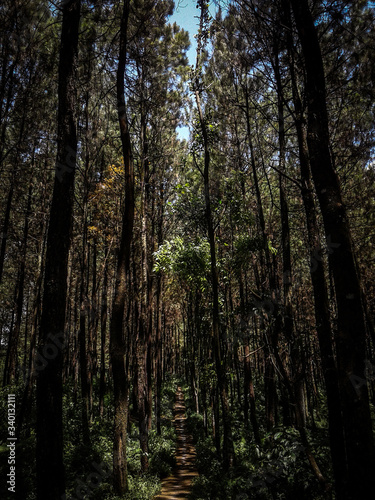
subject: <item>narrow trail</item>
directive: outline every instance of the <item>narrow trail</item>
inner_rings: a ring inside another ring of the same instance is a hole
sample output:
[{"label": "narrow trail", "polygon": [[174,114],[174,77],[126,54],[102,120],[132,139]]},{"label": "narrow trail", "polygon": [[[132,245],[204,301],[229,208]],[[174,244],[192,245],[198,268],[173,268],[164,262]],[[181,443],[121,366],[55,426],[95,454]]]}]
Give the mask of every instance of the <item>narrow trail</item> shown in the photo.
[{"label": "narrow trail", "polygon": [[195,450],[191,436],[187,434],[186,423],[184,396],[180,387],[177,388],[176,398],[174,424],[176,430],[177,436],[176,463],[176,468],[170,476],[162,480],[162,489],[160,494],[153,499],[156,500],[164,500],[187,499],[190,492],[192,479],[198,475],[197,471],[194,464],[195,458]]}]

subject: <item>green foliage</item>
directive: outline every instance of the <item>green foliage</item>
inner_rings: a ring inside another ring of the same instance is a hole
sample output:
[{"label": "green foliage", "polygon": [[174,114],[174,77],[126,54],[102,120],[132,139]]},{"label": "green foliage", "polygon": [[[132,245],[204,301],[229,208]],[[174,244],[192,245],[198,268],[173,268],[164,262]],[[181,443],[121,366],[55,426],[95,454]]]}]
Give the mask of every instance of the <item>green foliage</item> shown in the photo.
[{"label": "green foliage", "polygon": [[125,500],[150,500],[159,492],[160,488],[160,481],[157,476],[147,475],[135,477],[129,476],[129,492],[122,498]]},{"label": "green foliage", "polygon": [[158,477],[150,474],[143,474],[145,475],[128,476],[128,484],[129,490],[125,495],[120,497],[114,494],[110,485],[108,484],[103,484],[91,492],[86,498],[91,500],[151,500],[160,490],[160,481]]},{"label": "green foliage", "polygon": [[[90,428],[91,446],[82,441],[82,426],[81,413],[76,410],[82,404],[80,398],[75,399],[70,388],[66,385],[64,397],[64,420],[70,424],[66,425],[65,442],[65,460],[68,483],[67,492],[67,497],[74,496],[76,489],[81,485],[84,492],[85,486],[91,486],[90,490],[88,498],[96,500],[117,500],[113,493],[111,481],[112,452],[113,446],[113,412],[106,413],[105,418],[95,417]],[[175,452],[176,434],[171,424],[176,384],[176,380],[172,377],[167,377],[166,381],[162,388],[161,410],[162,416],[162,432],[159,437],[154,429],[149,433],[150,465],[150,470],[148,474],[142,474],[140,463],[141,451],[139,443],[137,425],[133,424],[127,438],[127,452],[129,487],[129,492],[121,499],[136,500],[150,500],[160,491],[160,478],[167,476],[172,470],[175,464]],[[89,484],[90,474],[97,472],[94,464],[102,464],[106,473],[99,484],[94,487]],[[108,394],[106,402],[109,408],[113,408],[112,395]]]},{"label": "green foliage", "polygon": [[208,278],[210,270],[210,264],[209,243],[204,239],[199,239],[194,243],[189,241],[185,241],[180,237],[176,237],[174,240],[165,242],[154,255],[155,261],[154,270],[157,272],[162,272],[178,279],[194,289],[204,291],[207,287]]},{"label": "green foliage", "polygon": [[246,266],[250,264],[252,256],[255,252],[259,252],[263,248],[263,244],[262,237],[258,235],[254,237],[244,234],[239,236],[236,240],[234,245],[235,249],[235,260],[237,265],[241,265]]},{"label": "green foliage", "polygon": [[270,252],[275,255],[277,254],[277,249],[273,247],[271,241],[268,241],[268,247]]},{"label": "green foliage", "polygon": [[[235,443],[236,465],[229,475],[223,469],[221,460],[218,456],[211,437],[206,435],[202,416],[188,410],[188,429],[193,435],[196,446],[197,458],[196,462],[200,475],[194,481],[192,499],[197,500],[204,500],[208,498],[216,500],[224,500],[228,499],[239,500],[267,500],[272,497],[282,500],[293,500],[297,498],[316,500],[324,498],[322,491],[310,468],[297,430],[290,427],[281,426],[268,433],[264,433],[261,445],[254,443],[246,434],[241,425],[236,426]],[[321,465],[326,475],[330,474],[330,458],[327,432],[322,430],[309,437],[315,457]]]},{"label": "green foliage", "polygon": [[189,168],[185,174],[185,182],[178,182],[174,189],[174,199],[168,203],[168,210],[179,222],[179,232],[176,234],[188,236],[191,240],[206,233],[206,213],[205,202],[201,186],[201,180],[198,176],[198,171],[192,166],[193,158],[190,154],[185,160]]},{"label": "green foliage", "polygon": [[168,429],[163,429],[162,433],[160,436],[154,431],[151,432],[149,436],[149,446],[153,451],[150,460],[150,473],[158,476],[162,478],[170,475],[176,464],[175,456],[176,446],[175,447],[176,437],[174,433],[168,432]]}]

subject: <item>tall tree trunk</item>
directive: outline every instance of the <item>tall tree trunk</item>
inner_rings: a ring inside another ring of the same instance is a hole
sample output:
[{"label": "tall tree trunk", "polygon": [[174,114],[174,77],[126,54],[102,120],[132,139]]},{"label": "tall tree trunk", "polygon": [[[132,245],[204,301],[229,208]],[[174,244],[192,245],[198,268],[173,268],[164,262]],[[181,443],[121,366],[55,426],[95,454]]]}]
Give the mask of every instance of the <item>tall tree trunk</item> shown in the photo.
[{"label": "tall tree trunk", "polygon": [[[79,341],[79,362],[82,400],[82,418],[83,438],[85,443],[89,444],[90,440],[89,423],[89,373],[87,346],[87,323],[86,319],[88,310],[88,302],[87,291],[88,287],[86,275],[88,264],[88,250],[87,233],[88,229],[87,218],[87,193],[85,189],[83,204],[83,216],[82,239],[81,267],[80,280],[80,293],[79,302],[80,306],[79,323],[79,331],[78,335]],[[83,181],[86,183],[86,179]]]},{"label": "tall tree trunk", "polygon": [[129,0],[124,0],[120,29],[120,47],[116,82],[118,114],[125,171],[125,204],[122,225],[122,230],[116,275],[114,296],[110,326],[110,349],[114,387],[114,414],[113,482],[115,493],[121,497],[128,489],[127,475],[126,448],[129,382],[125,357],[126,351],[125,335],[123,324],[126,298],[131,282],[129,278],[131,243],[133,235],[134,215],[134,173],[132,149],[125,103],[125,95],[124,80],[126,67],[127,39],[127,32],[129,13]]},{"label": "tall tree trunk", "polygon": [[37,341],[37,333],[40,319],[43,276],[42,272],[43,268],[46,244],[46,221],[44,220],[41,226],[41,237],[39,243],[38,267],[37,269],[32,311],[30,321],[31,325],[28,362],[27,367],[25,364],[26,374],[26,382],[18,417],[18,425],[17,436],[19,436],[22,428],[23,422],[31,407],[32,401],[32,394],[36,375],[35,366],[35,356]]},{"label": "tall tree trunk", "polygon": [[[153,392],[153,387],[152,383],[153,379],[153,368],[155,357],[155,347],[154,342],[155,338],[153,334],[155,317],[154,316],[154,282],[153,275],[151,271],[153,268],[153,255],[156,249],[155,246],[155,198],[153,194],[152,198],[150,219],[152,226],[150,231],[150,235],[148,263],[148,276],[147,274],[148,284],[147,311],[148,324],[147,349],[146,371],[147,369],[147,404],[148,432],[152,429]],[[149,199],[150,197],[150,190],[148,189],[146,194]]]},{"label": "tall tree trunk", "polygon": [[[155,325],[156,335],[155,333],[156,341],[156,361],[155,402],[155,408],[157,432],[161,436],[161,393],[163,374],[163,339],[162,330],[163,324],[162,320],[163,316],[162,287],[162,277],[158,275],[156,279],[156,316]],[[163,241],[164,206],[164,185],[162,181],[160,184],[160,191],[158,203],[158,226],[157,230],[158,248],[160,247]]]},{"label": "tall tree trunk", "polygon": [[163,372],[162,371],[163,366],[162,365],[162,312],[161,289],[162,288],[161,277],[157,277],[156,290],[156,319],[155,323],[156,333],[156,337],[155,341],[156,345],[156,354],[155,387],[155,408],[156,424],[157,434],[161,436],[161,393]]},{"label": "tall tree trunk", "polygon": [[291,0],[292,6],[303,53],[306,72],[306,93],[308,105],[308,125],[307,138],[312,175],[323,218],[326,238],[330,252],[329,263],[333,276],[338,312],[338,328],[336,344],[340,392],[342,404],[348,472],[347,479],[347,498],[366,498],[367,492],[375,490],[375,454],[367,384],[355,385],[355,380],[363,376],[365,369],[366,347],[366,332],[364,316],[361,300],[361,290],[359,273],[356,263],[347,213],[342,199],[339,181],[331,157],[324,69],[323,61],[314,21],[307,0]]},{"label": "tall tree trunk", "polygon": [[[322,255],[323,251],[320,239],[310,168],[307,140],[306,122],[297,84],[294,64],[293,43],[290,33],[288,38],[291,81],[295,115],[295,122],[298,142],[301,177],[302,184],[301,193],[305,210],[309,246],[310,270],[314,296],[315,320],[327,397],[330,444],[335,483],[335,490],[338,499],[344,499],[346,494],[346,482],[347,474],[345,445],[337,371],[333,351],[333,339],[329,309],[328,289],[325,276],[324,264]],[[290,17],[289,6],[285,6],[286,16]]]},{"label": "tall tree trunk", "polygon": [[252,426],[254,435],[254,439],[257,444],[261,444],[261,439],[259,430],[259,426],[256,414],[256,408],[255,393],[252,374],[250,355],[251,355],[248,342],[246,343],[244,351],[244,391],[246,394],[246,398],[249,402],[250,415],[250,419]]},{"label": "tall tree trunk", "polygon": [[[205,120],[201,104],[200,93],[198,89],[199,82],[194,82],[197,87],[195,91],[195,97],[204,144],[204,189],[206,216],[207,229],[210,248],[211,268],[211,282],[213,299],[212,312],[212,334],[213,348],[218,384],[218,390],[222,409],[223,425],[223,460],[225,469],[230,469],[234,464],[235,459],[232,432],[231,418],[227,390],[227,386],[221,346],[220,331],[219,290],[217,263],[216,262],[216,243],[214,226],[212,216],[209,173],[210,169],[210,153],[207,129]],[[200,60],[203,31],[205,3],[200,1],[201,10],[200,23],[200,31],[201,35],[198,40],[196,71],[198,71]]]},{"label": "tall tree trunk", "polygon": [[22,242],[22,249],[17,298],[16,303],[16,318],[13,330],[11,330],[9,339],[4,378],[4,385],[12,383],[15,379],[16,369],[17,349],[21,326],[23,310],[25,275],[26,267],[27,245],[29,226],[29,219],[31,212],[32,184],[30,184],[28,196],[28,202],[25,217],[25,221]]},{"label": "tall tree trunk", "polygon": [[101,301],[101,306],[100,327],[101,337],[100,360],[100,377],[99,400],[99,413],[102,418],[104,414],[104,399],[106,391],[106,380],[105,376],[106,368],[106,348],[107,328],[108,306],[107,296],[108,290],[108,266],[107,262],[108,250],[106,245],[104,253],[105,259],[103,279]]},{"label": "tall tree trunk", "polygon": [[13,174],[12,178],[7,200],[7,202],[4,216],[4,220],[2,228],[1,238],[0,255],[0,284],[2,280],[5,259],[6,247],[8,235],[9,226],[11,210],[13,196],[14,192],[14,188],[15,180]]},{"label": "tall tree trunk", "polygon": [[[137,399],[137,407],[139,430],[141,453],[141,466],[142,472],[146,472],[149,466],[148,459],[148,413],[150,409],[148,403],[148,352],[150,317],[149,311],[150,303],[149,289],[150,283],[149,277],[147,228],[148,208],[148,194],[149,172],[146,111],[144,108],[144,101],[145,96],[141,95],[141,127],[140,140],[142,149],[141,168],[141,203],[140,207],[141,229],[141,239],[140,243],[141,249],[140,303],[139,326],[137,341],[137,382],[138,386]],[[143,92],[142,85],[143,81],[141,73],[140,80],[140,84]]]},{"label": "tall tree trunk", "polygon": [[71,0],[64,3],[62,7],[63,14],[60,51],[58,96],[59,95],[56,169],[47,241],[46,259],[44,281],[43,304],[38,348],[39,358],[45,362],[39,366],[37,385],[37,500],[60,500],[65,491],[65,484],[63,456],[62,387],[63,354],[68,266],[68,258],[71,240],[72,217],[74,197],[74,183],[77,145],[76,126],[76,117],[75,65],[78,47],[78,33],[80,17],[80,0]]},{"label": "tall tree trunk", "polygon": [[[244,88],[245,98],[245,106],[246,128],[250,153],[251,166],[256,196],[257,207],[266,267],[266,274],[265,278],[268,277],[269,289],[272,303],[274,307],[274,315],[277,316],[278,312],[278,308],[276,299],[277,291],[276,277],[274,267],[271,259],[265,222],[264,212],[259,183],[256,161],[254,151],[252,136],[250,116],[249,90],[246,84]],[[271,352],[269,352],[265,361],[265,397],[266,419],[267,430],[270,431],[275,424],[277,416],[276,374]],[[277,346],[280,327],[280,319],[278,316],[271,330],[272,343]],[[267,341],[266,345],[270,344]]]},{"label": "tall tree trunk", "polygon": [[147,374],[146,372],[147,362],[146,358],[147,354],[146,332],[144,330],[144,324],[141,319],[139,327],[139,336],[137,340],[136,355],[137,368],[136,369],[136,382],[138,387],[137,392],[137,410],[139,435],[141,454],[141,468],[142,472],[146,472],[149,466],[148,459],[148,454],[149,450],[148,445],[148,428],[147,399]]},{"label": "tall tree trunk", "polygon": [[[249,339],[244,331],[245,342],[244,351],[244,358],[243,362],[244,366],[244,414],[246,427],[250,420],[253,430],[255,443],[260,444],[261,442],[258,419],[256,413],[256,406],[255,393],[252,373],[250,355]],[[245,302],[243,280],[242,271],[239,277],[240,307],[242,317],[245,317]]]},{"label": "tall tree trunk", "polygon": [[[285,369],[290,373],[296,404],[302,403],[302,398],[296,396],[300,395],[302,379],[303,374],[301,372],[302,368],[301,355],[299,348],[293,321],[292,295],[292,268],[289,219],[289,209],[286,191],[285,179],[286,145],[285,128],[283,88],[280,69],[279,54],[279,44],[278,35],[276,33],[274,43],[274,70],[277,92],[278,125],[279,147],[279,183],[281,226],[282,254],[282,267],[283,305],[284,309],[283,322],[283,332],[289,345],[290,353],[290,361]],[[298,426],[305,426],[306,420],[304,406],[300,405],[299,409],[294,416]],[[284,409],[289,416],[289,409],[286,405]],[[301,416],[298,420],[297,415]],[[287,397],[285,401],[287,406]]]},{"label": "tall tree trunk", "polygon": [[89,313],[88,329],[89,333],[88,337],[89,347],[88,351],[89,357],[89,402],[90,418],[92,417],[93,405],[93,380],[97,377],[98,367],[97,361],[98,357],[97,351],[98,347],[98,332],[99,316],[98,311],[99,307],[98,302],[98,293],[97,272],[97,240],[95,237],[92,246],[91,244],[92,252],[92,268],[91,272],[92,278],[92,285]]}]

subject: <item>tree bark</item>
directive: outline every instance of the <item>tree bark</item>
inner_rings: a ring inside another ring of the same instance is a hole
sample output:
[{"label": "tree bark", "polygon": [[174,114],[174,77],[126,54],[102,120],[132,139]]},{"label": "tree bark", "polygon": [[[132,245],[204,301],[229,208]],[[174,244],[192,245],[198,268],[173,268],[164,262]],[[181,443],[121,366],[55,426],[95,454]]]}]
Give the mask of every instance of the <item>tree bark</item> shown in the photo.
[{"label": "tree bark", "polygon": [[42,273],[44,261],[47,235],[46,230],[46,221],[44,220],[41,226],[41,237],[39,243],[38,263],[32,309],[30,321],[31,327],[29,345],[29,353],[27,367],[25,362],[26,380],[25,387],[18,416],[18,422],[17,437],[19,436],[22,428],[23,422],[27,413],[29,412],[32,404],[32,395],[36,375],[35,366],[35,356],[37,341],[37,333],[40,319],[43,277]]},{"label": "tree bark", "polygon": [[332,271],[338,311],[338,329],[336,342],[339,382],[345,433],[346,454],[348,471],[347,480],[347,498],[365,498],[368,491],[373,491],[375,487],[375,476],[373,472],[375,465],[375,455],[367,384],[355,384],[356,379],[362,377],[365,371],[366,345],[366,332],[364,316],[361,300],[361,290],[359,273],[356,263],[347,213],[342,198],[340,185],[331,156],[324,68],[317,32],[307,0],[291,0],[292,6],[303,53],[306,72],[306,94],[308,105],[308,125],[307,138],[312,175],[323,217],[326,239],[329,250],[329,264]]},{"label": "tree bark", "polygon": [[114,296],[110,326],[110,349],[114,387],[114,404],[115,408],[114,425],[113,484],[116,494],[122,496],[128,489],[127,475],[126,448],[129,382],[125,357],[126,351],[125,335],[123,326],[124,320],[124,313],[127,293],[130,293],[130,257],[134,220],[134,171],[132,150],[125,101],[125,90],[124,81],[126,66],[127,44],[127,32],[129,13],[129,0],[124,0],[120,29],[120,47],[116,82],[118,115],[125,171],[125,204],[122,225],[122,230],[116,275]]},{"label": "tree bark", "polygon": [[298,90],[294,65],[293,42],[289,34],[288,44],[290,68],[296,127],[299,151],[299,156],[302,186],[301,193],[306,215],[306,223],[309,247],[310,271],[314,296],[315,319],[327,396],[330,444],[335,481],[336,494],[338,499],[345,498],[347,472],[345,455],[346,456],[340,398],[337,372],[333,349],[333,339],[329,309],[328,289],[325,276],[324,263],[322,255],[323,250],[320,239],[318,223],[311,176],[307,140],[306,122],[303,111],[302,103]]},{"label": "tree bark", "polygon": [[[212,216],[209,173],[210,167],[210,151],[206,124],[202,109],[199,90],[195,89],[195,96],[204,145],[204,189],[206,216],[207,229],[210,248],[211,268],[211,282],[213,298],[212,313],[212,334],[213,348],[218,384],[218,390],[221,402],[223,421],[223,460],[225,469],[230,469],[234,464],[235,457],[234,452],[230,411],[226,384],[225,371],[222,354],[220,334],[219,286],[218,279],[218,273],[216,261],[216,248],[215,233]],[[202,38],[200,37],[198,41],[196,69],[198,72]],[[200,32],[202,35],[203,29],[204,11],[205,5],[201,2]],[[195,82],[197,86],[200,84]]]},{"label": "tree bark", "polygon": [[[86,319],[88,308],[88,297],[87,299],[88,284],[86,278],[86,273],[88,265],[88,249],[87,234],[88,230],[87,217],[87,193],[85,185],[85,190],[83,204],[83,216],[82,239],[81,267],[80,278],[80,294],[79,301],[80,307],[78,340],[79,338],[79,363],[82,401],[82,420],[83,438],[85,443],[89,444],[90,440],[89,421],[89,371],[87,345],[87,323]],[[86,185],[86,178],[84,182]]]},{"label": "tree bark", "polygon": [[106,391],[106,380],[105,376],[106,368],[106,348],[107,328],[108,306],[107,296],[108,290],[108,266],[107,261],[108,249],[109,248],[105,247],[105,259],[103,281],[102,287],[101,302],[100,330],[101,334],[100,364],[100,377],[99,400],[99,413],[102,418],[104,414],[104,399]]},{"label": "tree bark", "polygon": [[64,3],[62,8],[63,14],[60,52],[58,93],[59,97],[58,114],[57,152],[54,186],[47,241],[46,259],[44,281],[43,304],[38,347],[39,360],[37,386],[37,500],[60,500],[65,491],[65,483],[63,457],[62,386],[62,374],[68,266],[68,258],[71,240],[72,217],[74,198],[74,184],[77,146],[76,119],[75,66],[78,48],[78,33],[80,17],[80,0],[71,0]]},{"label": "tree bark", "polygon": [[6,247],[8,237],[8,233],[12,203],[14,191],[14,186],[15,182],[14,175],[12,175],[11,185],[9,190],[6,207],[4,216],[4,220],[2,228],[1,238],[0,255],[0,284],[2,280],[5,259]]},{"label": "tree bark", "polygon": [[[162,319],[163,315],[162,286],[162,278],[159,274],[156,279],[156,315],[155,326],[156,332],[155,336],[156,348],[156,371],[155,378],[156,376],[155,387],[155,410],[157,431],[158,435],[161,435],[161,392],[163,376],[163,337],[162,333],[163,323]],[[158,221],[157,234],[158,246],[159,248],[163,241],[164,204],[164,185],[162,181],[160,184],[160,191],[158,203]]]},{"label": "tree bark", "polygon": [[[148,402],[149,380],[148,346],[149,344],[151,313],[150,309],[151,305],[150,288],[150,275],[148,261],[148,201],[149,167],[148,154],[146,113],[144,102],[145,96],[141,95],[141,123],[140,140],[142,149],[141,168],[141,203],[140,207],[141,229],[141,265],[140,288],[140,304],[139,325],[137,343],[137,379],[138,388],[137,407],[139,430],[141,453],[141,468],[142,472],[146,472],[149,466],[148,459],[148,427],[149,413],[151,409]],[[140,79],[143,94],[143,76],[141,72]]]},{"label": "tree bark", "polygon": [[32,184],[30,184],[28,196],[28,202],[25,216],[24,233],[23,231],[21,261],[19,275],[18,290],[16,304],[16,318],[14,326],[10,333],[8,345],[8,349],[6,359],[6,364],[4,376],[4,385],[10,384],[14,381],[16,373],[16,367],[17,349],[21,326],[23,309],[26,265],[27,247],[27,243],[29,228],[29,219],[31,212]]},{"label": "tree bark", "polygon": [[[246,128],[250,152],[250,158],[258,211],[259,222],[261,233],[266,266],[265,268],[266,272],[264,278],[268,277],[269,288],[272,304],[274,308],[274,316],[278,315],[278,305],[276,299],[277,291],[277,287],[275,271],[271,258],[268,243],[268,237],[266,229],[263,206],[258,177],[257,168],[252,138],[250,115],[249,92],[247,85],[244,85],[245,103]],[[272,361],[272,353],[268,351],[265,362],[265,403],[267,426],[269,432],[275,425],[277,417],[277,403],[276,380],[276,374],[274,365]],[[271,334],[273,344],[277,345],[280,327],[280,318],[277,317],[272,329]],[[263,258],[260,259],[262,264]]]}]

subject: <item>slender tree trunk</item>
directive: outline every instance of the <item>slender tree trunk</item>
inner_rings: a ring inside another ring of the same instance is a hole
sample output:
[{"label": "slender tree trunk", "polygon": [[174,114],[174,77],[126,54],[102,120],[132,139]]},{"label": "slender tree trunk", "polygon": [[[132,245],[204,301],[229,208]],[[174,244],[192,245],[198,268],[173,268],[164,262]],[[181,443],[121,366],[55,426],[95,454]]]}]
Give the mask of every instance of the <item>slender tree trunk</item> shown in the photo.
[{"label": "slender tree trunk", "polygon": [[245,347],[244,354],[244,392],[246,392],[246,397],[249,399],[250,419],[252,426],[254,435],[254,439],[257,444],[261,443],[258,420],[257,421],[256,410],[255,394],[253,380],[251,367],[250,352],[248,342]]},{"label": "slender tree trunk", "polygon": [[346,494],[346,481],[347,477],[345,444],[337,372],[333,350],[333,338],[330,318],[328,293],[322,254],[323,250],[320,240],[316,209],[311,178],[307,140],[306,123],[303,114],[302,103],[298,91],[294,66],[292,40],[289,38],[290,62],[290,67],[298,144],[302,186],[301,193],[305,209],[310,255],[310,272],[313,288],[316,325],[327,397],[330,443],[331,452],[335,481],[336,494],[338,499],[344,499]]},{"label": "slender tree trunk", "polygon": [[91,244],[92,254],[92,269],[90,273],[92,277],[91,292],[91,297],[88,314],[88,361],[89,369],[88,373],[89,379],[88,378],[89,390],[89,422],[91,422],[93,414],[93,382],[97,377],[98,367],[97,363],[98,325],[99,321],[98,308],[98,301],[97,297],[98,293],[97,276],[97,241],[95,237],[92,246]]},{"label": "slender tree trunk", "polygon": [[155,400],[155,404],[156,426],[158,435],[161,435],[161,395],[162,379],[163,375],[162,370],[162,331],[162,318],[161,285],[161,277],[158,277],[156,287],[156,363]]},{"label": "slender tree trunk", "polygon": [[16,303],[16,318],[13,330],[11,330],[9,339],[6,365],[4,379],[4,385],[10,384],[14,381],[16,372],[17,347],[21,329],[21,325],[23,312],[24,292],[26,265],[27,247],[27,243],[29,228],[29,219],[31,212],[32,184],[30,184],[28,196],[28,202],[25,217],[24,229],[22,241],[22,249],[17,298]]},{"label": "slender tree trunk", "polygon": [[125,205],[122,224],[122,230],[116,276],[115,288],[110,327],[110,348],[114,388],[114,428],[113,481],[114,489],[117,495],[122,495],[128,490],[126,452],[127,423],[128,417],[128,396],[129,386],[127,369],[125,357],[126,352],[125,335],[123,326],[126,298],[131,282],[129,278],[131,244],[133,235],[134,215],[134,175],[133,158],[125,102],[125,96],[124,79],[126,67],[127,39],[127,32],[129,13],[129,0],[124,0],[120,31],[120,49],[116,81],[118,114],[125,170]]},{"label": "slender tree trunk", "polygon": [[[209,178],[210,164],[210,154],[207,130],[206,124],[202,109],[199,90],[195,90],[195,96],[204,145],[204,190],[208,238],[210,247],[211,267],[211,281],[213,298],[212,315],[213,350],[218,381],[218,389],[222,408],[223,426],[223,459],[225,469],[230,469],[234,464],[235,457],[234,452],[230,411],[226,383],[225,370],[221,348],[220,329],[219,292],[218,274],[216,260],[216,248],[215,233],[212,216],[210,192],[210,182]],[[202,40],[201,36],[198,41],[197,58],[196,70],[198,71]],[[204,8],[203,2],[201,2],[200,33],[203,34]]]},{"label": "slender tree trunk", "polygon": [[361,290],[359,273],[356,263],[347,213],[342,199],[339,181],[331,157],[324,69],[319,42],[314,22],[307,0],[290,0],[293,10],[304,57],[304,63],[306,71],[306,93],[308,105],[308,127],[307,138],[312,175],[322,213],[327,244],[330,252],[329,263],[333,276],[338,314],[338,328],[336,344],[340,392],[342,403],[348,473],[347,477],[348,491],[347,498],[353,499],[366,498],[367,492],[375,490],[375,453],[367,385],[354,383],[365,373],[366,343],[366,330],[361,298]]},{"label": "slender tree trunk", "polygon": [[108,306],[107,296],[108,290],[108,268],[107,261],[108,249],[106,246],[105,251],[105,260],[103,280],[102,288],[101,309],[100,323],[101,339],[100,362],[100,377],[99,400],[99,413],[102,418],[104,414],[104,399],[106,391],[106,380],[105,376],[106,366],[106,348],[107,328]]},{"label": "slender tree trunk", "polygon": [[82,239],[81,267],[80,280],[80,295],[79,302],[80,306],[79,325],[79,359],[80,375],[82,402],[82,417],[83,439],[86,444],[90,444],[89,419],[89,373],[87,346],[87,323],[86,319],[88,310],[87,285],[86,278],[86,272],[88,265],[87,221],[87,193],[85,193],[83,203],[83,216]]},{"label": "slender tree trunk", "polygon": [[[162,331],[163,323],[162,319],[163,315],[162,288],[162,277],[157,275],[156,282],[156,319],[155,323],[156,329],[156,380],[155,385],[156,389],[155,400],[155,408],[157,432],[161,436],[161,391],[163,375],[163,336]],[[164,186],[162,181],[160,184],[160,191],[158,203],[158,227],[157,232],[158,246],[159,248],[163,241],[164,204]]]},{"label": "slender tree trunk", "polygon": [[[244,366],[244,415],[246,424],[248,427],[249,417],[252,426],[255,442],[260,445],[261,441],[258,421],[256,413],[256,406],[255,393],[252,373],[250,356],[249,339],[245,339],[244,358],[243,362]],[[245,312],[245,302],[242,272],[239,278],[240,300],[241,313],[244,318]]]},{"label": "slender tree trunk", "polygon": [[[154,225],[155,215],[155,200],[153,195],[152,199],[150,220],[151,220],[152,227],[150,232],[151,236],[149,244],[148,271],[148,287],[147,310],[148,325],[147,340],[147,358],[146,362],[147,378],[147,403],[148,431],[152,430],[153,391],[152,390],[153,371],[154,357],[155,359],[154,351],[155,347],[154,342],[154,337],[153,333],[154,327],[154,279],[151,271],[153,268],[153,254],[155,250],[155,229]],[[147,196],[150,197],[150,193],[148,188],[147,192]]]},{"label": "slender tree trunk", "polygon": [[2,228],[1,238],[0,255],[0,284],[2,280],[5,258],[6,247],[7,241],[10,218],[12,202],[14,191],[14,185],[15,181],[13,177],[12,178],[11,185],[9,190],[6,207],[4,216],[4,220]]},{"label": "slender tree trunk", "polygon": [[37,500],[60,500],[65,493],[65,479],[63,459],[62,384],[63,355],[68,267],[68,259],[71,237],[77,143],[76,128],[76,118],[75,65],[78,47],[78,33],[80,17],[80,0],[69,0],[62,5],[63,16],[61,38],[59,70],[59,90],[57,154],[54,186],[48,233],[44,282],[43,304],[39,340],[38,358],[45,361],[39,365],[37,385]]},{"label": "slender tree trunk", "polygon": [[[148,194],[149,172],[146,113],[142,98],[141,109],[141,143],[142,149],[141,172],[141,205],[140,209],[141,225],[141,253],[140,300],[139,328],[137,342],[137,382],[138,386],[137,409],[139,424],[139,429],[141,453],[141,466],[142,472],[148,471],[148,410],[150,410],[148,403],[148,355],[150,316],[149,304],[150,297],[149,290],[150,282],[149,278],[148,255],[147,223],[148,213]],[[142,74],[140,79],[142,87]]]},{"label": "slender tree trunk", "polygon": [[[256,161],[254,151],[251,129],[249,95],[249,91],[246,85],[244,89],[245,95],[246,128],[250,152],[251,165],[256,197],[259,221],[265,258],[266,270],[266,274],[268,278],[269,288],[272,303],[274,307],[274,315],[278,316],[278,307],[276,299],[277,289],[276,278],[273,264],[271,259],[265,222],[262,199],[259,184]],[[265,366],[265,401],[267,428],[268,432],[273,428],[276,422],[277,414],[276,374],[274,364],[272,361],[272,350],[266,355]],[[277,317],[271,332],[271,339],[273,344],[277,345],[280,326],[280,318]]]},{"label": "slender tree trunk", "polygon": [[35,291],[33,301],[32,311],[30,320],[31,326],[28,362],[26,369],[26,382],[18,417],[18,424],[17,437],[19,436],[21,431],[23,422],[31,407],[32,401],[32,394],[36,375],[35,366],[35,357],[37,341],[37,333],[40,319],[41,309],[42,288],[43,278],[42,270],[44,266],[44,259],[46,243],[46,224],[45,221],[42,225],[42,233],[40,243],[40,249],[38,257],[38,269],[36,275]]},{"label": "slender tree trunk", "polygon": [[[301,373],[302,367],[301,355],[298,344],[294,327],[292,301],[292,267],[290,237],[289,212],[284,173],[285,174],[286,139],[285,134],[284,101],[279,59],[279,44],[278,35],[275,35],[274,46],[274,70],[277,92],[278,124],[279,146],[279,183],[281,222],[282,258],[282,266],[283,304],[284,308],[283,315],[283,332],[289,345],[290,353],[290,361],[286,366],[287,371],[290,372],[290,378],[292,382],[296,405],[301,403],[300,390],[303,374]],[[305,414],[304,407],[300,406],[298,412],[294,416],[294,420],[298,426],[304,426],[305,422]],[[289,418],[289,406],[286,392],[285,403],[285,407],[286,413]],[[301,417],[298,422],[297,414]]]},{"label": "slender tree trunk", "polygon": [[139,330],[139,336],[137,344],[137,353],[136,360],[137,364],[136,375],[136,382],[138,386],[137,395],[137,407],[138,421],[141,456],[141,466],[142,472],[146,472],[149,466],[148,459],[149,448],[148,447],[148,419],[146,403],[147,401],[147,376],[146,369],[147,365],[146,354],[147,356],[146,350],[147,346],[145,340],[145,333],[143,330],[143,325],[141,322]]}]

